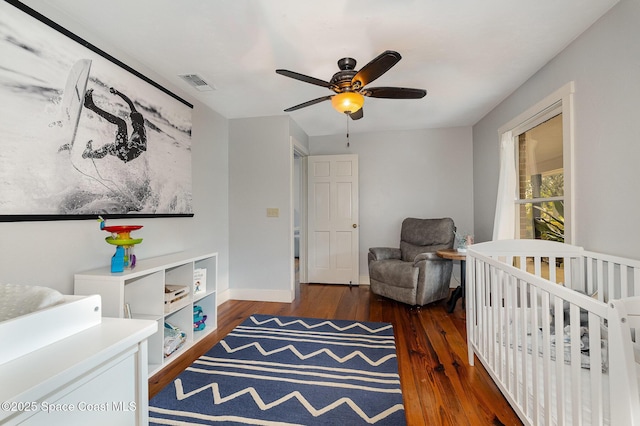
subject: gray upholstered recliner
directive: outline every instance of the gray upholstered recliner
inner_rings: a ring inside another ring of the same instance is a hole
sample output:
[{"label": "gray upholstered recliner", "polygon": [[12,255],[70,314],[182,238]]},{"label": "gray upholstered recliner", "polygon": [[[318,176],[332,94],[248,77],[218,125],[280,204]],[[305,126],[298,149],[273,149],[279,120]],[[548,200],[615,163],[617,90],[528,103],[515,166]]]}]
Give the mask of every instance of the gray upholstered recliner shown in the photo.
[{"label": "gray upholstered recliner", "polygon": [[402,223],[400,243],[400,248],[375,247],[369,249],[368,260],[370,283],[372,292],[410,305],[423,305],[446,298],[449,294],[449,286],[453,266],[452,261],[441,258],[435,254],[437,250],[454,248],[455,228],[453,220],[449,218],[437,219],[427,219],[407,218]]}]

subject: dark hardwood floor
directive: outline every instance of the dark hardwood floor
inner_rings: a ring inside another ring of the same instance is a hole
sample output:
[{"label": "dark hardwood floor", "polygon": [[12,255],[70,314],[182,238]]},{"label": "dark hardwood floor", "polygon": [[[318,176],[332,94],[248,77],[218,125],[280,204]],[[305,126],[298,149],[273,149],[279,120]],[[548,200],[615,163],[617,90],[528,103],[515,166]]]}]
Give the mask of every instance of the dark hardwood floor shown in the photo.
[{"label": "dark hardwood floor", "polygon": [[474,367],[469,366],[467,359],[465,316],[459,302],[454,313],[447,314],[445,300],[417,309],[372,294],[367,286],[350,287],[337,285],[301,284],[294,303],[255,302],[251,301],[227,301],[218,307],[218,329],[185,353],[161,372],[150,378],[149,383],[150,398],[170,382],[185,368],[253,313],[317,318],[391,322],[394,327],[407,425],[518,425],[522,424],[483,367],[477,361]]}]

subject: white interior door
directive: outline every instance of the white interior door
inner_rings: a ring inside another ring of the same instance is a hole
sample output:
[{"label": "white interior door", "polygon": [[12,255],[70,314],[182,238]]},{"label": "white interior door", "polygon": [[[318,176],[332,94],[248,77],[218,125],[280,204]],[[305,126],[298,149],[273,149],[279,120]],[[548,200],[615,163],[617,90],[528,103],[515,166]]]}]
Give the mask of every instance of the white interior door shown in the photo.
[{"label": "white interior door", "polygon": [[308,281],[314,283],[347,284],[359,284],[359,258],[358,189],[358,155],[321,155],[323,156],[308,156]]}]

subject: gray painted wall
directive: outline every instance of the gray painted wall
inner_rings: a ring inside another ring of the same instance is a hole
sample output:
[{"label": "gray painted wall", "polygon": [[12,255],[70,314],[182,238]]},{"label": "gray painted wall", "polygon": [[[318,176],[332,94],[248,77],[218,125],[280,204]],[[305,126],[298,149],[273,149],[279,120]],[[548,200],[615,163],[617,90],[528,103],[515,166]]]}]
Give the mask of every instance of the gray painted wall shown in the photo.
[{"label": "gray painted wall", "polygon": [[359,263],[361,282],[368,282],[367,256],[369,247],[383,246],[398,247],[402,220],[407,217],[429,218],[452,217],[460,232],[474,233],[473,213],[471,127],[356,134],[350,135],[350,148],[346,147],[346,135],[310,137],[310,155],[345,154],[357,154],[359,159],[359,201],[360,225],[359,244],[360,248]]},{"label": "gray painted wall", "polygon": [[[293,166],[290,137],[294,136],[303,146],[308,143],[307,137],[287,115],[244,119],[233,119],[229,121],[229,162],[232,166],[229,171],[229,189],[230,271],[233,278],[233,288],[229,296],[236,299],[287,301],[293,300],[293,244],[291,228],[293,221],[291,209]],[[279,217],[267,217],[267,208],[279,208]]]},{"label": "gray painted wall", "polygon": [[575,81],[576,92],[574,98],[575,110],[575,185],[576,243],[588,249],[640,259],[636,241],[640,241],[640,226],[637,213],[640,209],[640,196],[635,189],[640,179],[640,46],[640,0],[623,0],[473,127],[474,200],[475,230],[478,242],[491,239],[499,168],[498,149],[498,128],[568,82]]}]

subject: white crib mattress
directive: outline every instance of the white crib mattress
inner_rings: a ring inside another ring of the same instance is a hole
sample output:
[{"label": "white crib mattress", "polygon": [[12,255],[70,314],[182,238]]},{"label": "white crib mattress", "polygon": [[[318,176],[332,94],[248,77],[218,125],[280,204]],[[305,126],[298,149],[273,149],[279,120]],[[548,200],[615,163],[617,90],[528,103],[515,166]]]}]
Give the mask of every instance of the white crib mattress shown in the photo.
[{"label": "white crib mattress", "polygon": [[0,322],[31,313],[52,306],[63,303],[64,297],[61,293],[51,288],[16,284],[0,284]]}]

